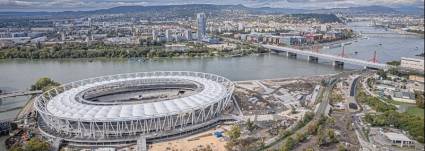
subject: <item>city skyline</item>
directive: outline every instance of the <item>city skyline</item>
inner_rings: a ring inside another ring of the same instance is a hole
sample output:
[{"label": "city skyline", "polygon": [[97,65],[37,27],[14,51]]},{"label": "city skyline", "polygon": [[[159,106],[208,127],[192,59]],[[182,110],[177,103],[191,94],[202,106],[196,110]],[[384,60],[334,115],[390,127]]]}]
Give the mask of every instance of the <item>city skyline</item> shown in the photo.
[{"label": "city skyline", "polygon": [[403,151],[424,148],[425,74],[424,59],[425,51],[424,0],[219,0],[212,2],[202,0],[0,0],[0,144],[0,150],[19,151],[23,150],[50,151],[72,150],[117,151],[162,151],[166,150],[229,151],[257,151],[324,150],[357,151],[392,150]]},{"label": "city skyline", "polygon": [[249,7],[262,7],[283,8],[306,9],[319,9],[342,8],[364,6],[375,6],[375,5],[391,7],[412,7],[423,8],[424,0],[397,0],[393,1],[383,0],[373,0],[369,1],[365,0],[292,0],[235,0],[223,1],[223,0],[212,2],[205,0],[196,1],[186,0],[161,0],[157,1],[149,0],[93,0],[95,1],[81,0],[76,1],[68,0],[0,0],[0,11],[73,11],[92,10],[110,8],[120,6],[144,6],[167,5],[203,4],[228,5],[236,5],[240,4]]}]

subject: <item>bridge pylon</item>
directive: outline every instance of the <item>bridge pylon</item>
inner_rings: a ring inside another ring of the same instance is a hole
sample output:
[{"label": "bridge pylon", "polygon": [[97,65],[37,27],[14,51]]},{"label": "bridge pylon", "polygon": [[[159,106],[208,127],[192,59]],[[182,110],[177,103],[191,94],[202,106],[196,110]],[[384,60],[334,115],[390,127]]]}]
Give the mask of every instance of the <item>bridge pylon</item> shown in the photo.
[{"label": "bridge pylon", "polygon": [[346,58],[347,56],[345,54],[345,46],[343,42],[342,45],[342,50],[341,53],[337,56],[343,57],[341,58]]},{"label": "bridge pylon", "polygon": [[372,59],[368,60],[374,63],[378,63],[378,60],[376,51],[374,51],[374,55],[373,55]]},{"label": "bridge pylon", "polygon": [[315,44],[312,46],[312,51],[318,53],[320,53],[320,46]]}]

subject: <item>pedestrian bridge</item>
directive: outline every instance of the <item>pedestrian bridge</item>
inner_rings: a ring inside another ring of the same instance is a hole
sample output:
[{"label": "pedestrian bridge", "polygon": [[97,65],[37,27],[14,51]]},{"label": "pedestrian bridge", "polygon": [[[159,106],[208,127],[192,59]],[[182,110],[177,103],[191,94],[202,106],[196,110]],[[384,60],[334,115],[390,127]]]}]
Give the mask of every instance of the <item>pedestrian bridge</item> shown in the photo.
[{"label": "pedestrian bridge", "polygon": [[0,95],[0,99],[11,97],[22,96],[31,95],[35,95],[40,94],[43,92],[40,90],[36,90],[34,91],[18,91],[5,93],[1,93]]},{"label": "pedestrian bridge", "polygon": [[332,61],[334,66],[340,66],[342,67],[345,63],[355,65],[362,66],[366,68],[379,69],[387,69],[391,67],[390,65],[380,63],[376,62],[367,61],[359,59],[342,57],[329,54],[325,54],[309,51],[305,51],[297,49],[291,48],[272,45],[262,44],[263,47],[269,49],[273,51],[277,51],[284,52],[289,56],[295,57],[295,56],[299,55],[303,55],[308,57],[309,61],[316,61],[317,63],[318,59],[321,59],[328,60]]}]

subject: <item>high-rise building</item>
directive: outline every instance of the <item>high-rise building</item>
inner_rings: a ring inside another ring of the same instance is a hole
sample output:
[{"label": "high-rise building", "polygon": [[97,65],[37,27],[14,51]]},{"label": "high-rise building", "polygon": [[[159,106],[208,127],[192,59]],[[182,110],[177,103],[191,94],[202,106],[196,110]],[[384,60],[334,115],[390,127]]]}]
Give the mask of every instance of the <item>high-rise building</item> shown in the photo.
[{"label": "high-rise building", "polygon": [[65,41],[66,37],[64,32],[62,32],[60,33],[61,37],[61,41]]},{"label": "high-rise building", "polygon": [[192,31],[190,30],[185,30],[184,34],[185,40],[192,40]]},{"label": "high-rise building", "polygon": [[155,41],[157,40],[157,34],[156,30],[152,30],[152,40]]},{"label": "high-rise building", "polygon": [[243,31],[244,29],[244,24],[242,23],[238,23],[238,29],[239,31]]},{"label": "high-rise building", "polygon": [[172,41],[172,38],[171,31],[167,29],[165,32],[166,41]]},{"label": "high-rise building", "polygon": [[86,19],[88,20],[87,23],[90,28],[92,25],[92,19],[90,18]]},{"label": "high-rise building", "polygon": [[198,13],[197,16],[197,36],[198,40],[201,40],[206,37],[206,17],[205,13]]}]

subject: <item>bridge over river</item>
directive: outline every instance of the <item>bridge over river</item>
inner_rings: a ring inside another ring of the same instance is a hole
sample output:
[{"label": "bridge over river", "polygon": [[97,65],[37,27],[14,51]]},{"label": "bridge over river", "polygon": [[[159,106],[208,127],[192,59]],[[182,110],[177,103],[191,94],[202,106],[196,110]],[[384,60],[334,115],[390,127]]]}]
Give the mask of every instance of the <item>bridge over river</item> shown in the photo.
[{"label": "bridge over river", "polygon": [[43,92],[40,90],[36,90],[34,91],[17,91],[13,92],[1,93],[0,95],[0,99],[11,97],[22,96],[31,95],[35,95],[40,94]]},{"label": "bridge over river", "polygon": [[277,52],[283,52],[287,54],[287,56],[295,57],[298,55],[303,55],[308,57],[309,61],[313,61],[317,62],[319,58],[320,59],[328,60],[332,61],[334,66],[339,66],[341,67],[346,63],[354,65],[362,66],[366,68],[377,69],[387,69],[391,67],[390,65],[379,63],[375,61],[367,61],[359,59],[342,57],[329,54],[324,54],[311,51],[305,51],[297,49],[291,48],[272,45],[262,44],[263,47],[271,50]]}]

